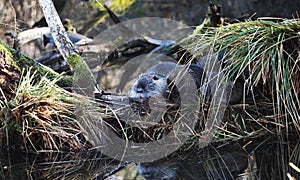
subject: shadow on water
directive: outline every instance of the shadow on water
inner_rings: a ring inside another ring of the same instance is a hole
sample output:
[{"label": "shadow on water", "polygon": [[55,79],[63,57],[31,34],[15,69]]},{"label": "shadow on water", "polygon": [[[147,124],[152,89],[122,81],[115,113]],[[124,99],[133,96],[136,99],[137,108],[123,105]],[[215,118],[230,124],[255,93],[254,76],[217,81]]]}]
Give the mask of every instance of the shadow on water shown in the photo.
[{"label": "shadow on water", "polygon": [[[244,140],[223,145],[210,145],[206,148],[200,149],[193,147],[183,151],[178,151],[163,159],[153,162],[137,164],[135,169],[131,170],[131,179],[142,179],[141,176],[149,180],[164,179],[172,180],[179,179],[277,179],[288,179],[288,174],[296,179],[300,179],[300,174],[288,164],[292,163],[299,167],[300,163],[300,142],[297,135],[288,139],[281,136],[266,137],[253,139]],[[0,170],[0,175],[1,179],[117,179],[127,179],[119,171],[129,171],[124,168],[129,163],[119,162],[107,157],[96,151],[87,151],[79,153],[71,153],[63,152],[59,153],[49,152],[42,152],[38,154],[23,154],[18,151],[11,150],[10,153],[2,151],[1,155]],[[137,178],[137,174],[141,175]]]}]

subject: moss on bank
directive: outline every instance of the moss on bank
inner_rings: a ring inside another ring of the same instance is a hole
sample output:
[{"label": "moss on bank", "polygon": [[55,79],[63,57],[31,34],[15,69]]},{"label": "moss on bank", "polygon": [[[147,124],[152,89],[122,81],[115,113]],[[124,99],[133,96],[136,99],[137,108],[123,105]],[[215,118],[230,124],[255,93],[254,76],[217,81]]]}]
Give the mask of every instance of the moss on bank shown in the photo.
[{"label": "moss on bank", "polygon": [[65,76],[56,72],[50,68],[39,63],[35,61],[35,60],[25,56],[11,47],[0,41],[0,45],[1,49],[5,49],[5,53],[9,54],[7,61],[8,62],[12,62],[13,64],[20,72],[24,70],[25,71],[26,71],[30,68],[27,67],[31,67],[30,69],[32,72],[37,71],[37,78],[39,78],[43,76],[45,76],[51,80],[52,79],[60,79],[58,83],[59,86],[64,87],[71,87],[73,79],[69,76]]}]

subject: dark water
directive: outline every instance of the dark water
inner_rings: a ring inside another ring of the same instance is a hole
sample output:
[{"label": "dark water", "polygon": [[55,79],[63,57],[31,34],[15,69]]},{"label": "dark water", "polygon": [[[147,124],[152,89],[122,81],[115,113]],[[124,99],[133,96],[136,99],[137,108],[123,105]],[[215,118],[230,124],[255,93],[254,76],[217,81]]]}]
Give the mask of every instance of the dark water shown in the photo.
[{"label": "dark water", "polygon": [[298,180],[300,175],[288,165],[291,161],[299,167],[300,140],[296,139],[289,141],[283,141],[282,137],[264,137],[264,138],[248,140],[228,144],[222,147],[215,146],[211,145],[203,149],[199,150],[195,148],[181,155],[152,163],[146,163],[138,165],[138,172],[148,179],[221,179],[287,179],[287,172]]},{"label": "dark water", "polygon": [[[1,151],[0,175],[1,179],[108,179],[116,179],[116,177],[127,179],[142,179],[141,175],[146,179],[163,179],[167,180],[184,179],[221,179],[288,179],[287,173],[299,180],[300,174],[288,165],[291,162],[299,167],[300,165],[300,143],[299,138],[289,137],[289,140],[281,136],[264,137],[233,142],[225,145],[219,144],[210,145],[206,148],[200,149],[196,147],[192,147],[187,150],[178,151],[170,155],[166,158],[154,162],[137,164],[130,173],[133,174],[140,174],[139,176],[133,175],[129,176],[124,174],[127,163],[123,162],[119,162],[107,157],[96,151],[86,151],[78,153],[62,152],[58,153],[54,152],[41,152],[38,154],[30,153],[24,154],[17,150]],[[120,171],[124,173],[117,172]]]}]

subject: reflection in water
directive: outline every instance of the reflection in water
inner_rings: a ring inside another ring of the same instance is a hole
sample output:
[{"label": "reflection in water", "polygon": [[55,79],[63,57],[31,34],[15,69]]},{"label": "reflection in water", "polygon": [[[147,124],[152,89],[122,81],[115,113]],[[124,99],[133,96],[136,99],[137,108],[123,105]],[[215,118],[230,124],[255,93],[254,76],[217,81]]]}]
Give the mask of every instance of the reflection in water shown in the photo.
[{"label": "reflection in water", "polygon": [[237,144],[230,149],[223,148],[215,149],[212,147],[205,148],[202,150],[198,150],[194,148],[190,150],[184,154],[169,158],[164,160],[160,160],[160,162],[145,163],[138,165],[138,173],[147,179],[168,179],[172,180],[179,179],[193,179],[197,180],[202,179],[231,179],[235,178],[247,168],[250,162],[249,157],[251,156],[240,147]]},{"label": "reflection in water", "polygon": [[116,179],[123,175],[123,179],[142,179],[135,177],[135,172],[147,179],[152,180],[164,179],[167,180],[188,179],[186,180],[195,179],[199,180],[212,179],[274,179],[287,179],[287,173],[299,180],[300,174],[288,165],[291,162],[299,167],[300,165],[300,143],[295,134],[294,138],[289,137],[289,142],[280,136],[276,137],[270,137],[240,141],[221,146],[215,145],[211,145],[202,149],[198,149],[194,147],[186,151],[178,151],[170,155],[166,158],[153,162],[137,164],[136,172],[134,170],[129,177],[128,172],[124,173],[117,172],[128,164],[126,163],[121,163],[105,156],[98,152],[94,151],[86,151],[79,153],[66,153],[42,152],[39,154],[23,154],[18,151],[12,152],[2,151],[0,154],[0,178],[3,179]]},{"label": "reflection in water", "polygon": [[165,179],[171,180],[180,179],[193,179],[197,180],[214,179],[240,179],[287,179],[287,173],[299,180],[300,174],[298,173],[288,165],[291,161],[299,167],[300,163],[300,143],[299,139],[295,138],[288,141],[283,141],[283,137],[271,137],[249,140],[227,145],[219,148],[211,146],[200,150],[193,148],[183,154],[177,154],[159,161],[139,164],[137,169],[138,173],[148,180]]}]

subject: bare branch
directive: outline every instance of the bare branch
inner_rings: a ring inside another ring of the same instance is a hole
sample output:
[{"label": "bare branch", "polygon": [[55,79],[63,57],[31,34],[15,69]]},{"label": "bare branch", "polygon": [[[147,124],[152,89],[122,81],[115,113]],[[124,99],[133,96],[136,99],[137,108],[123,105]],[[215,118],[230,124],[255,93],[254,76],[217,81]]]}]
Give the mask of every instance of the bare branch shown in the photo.
[{"label": "bare branch", "polygon": [[45,18],[47,23],[50,28],[51,33],[54,39],[56,45],[63,57],[67,60],[70,55],[74,53],[78,54],[78,52],[75,47],[74,45],[68,37],[67,33],[64,28],[59,16],[51,0],[39,0],[39,3],[42,8]]},{"label": "bare branch", "polygon": [[81,94],[89,95],[93,94],[94,88],[96,81],[91,71],[85,61],[83,61],[74,45],[69,38],[65,30],[58,14],[51,0],[39,0],[39,3],[42,8],[45,18],[49,27],[55,43],[58,49],[64,58],[68,63],[70,67],[74,72],[74,85],[79,86],[77,92]]}]

